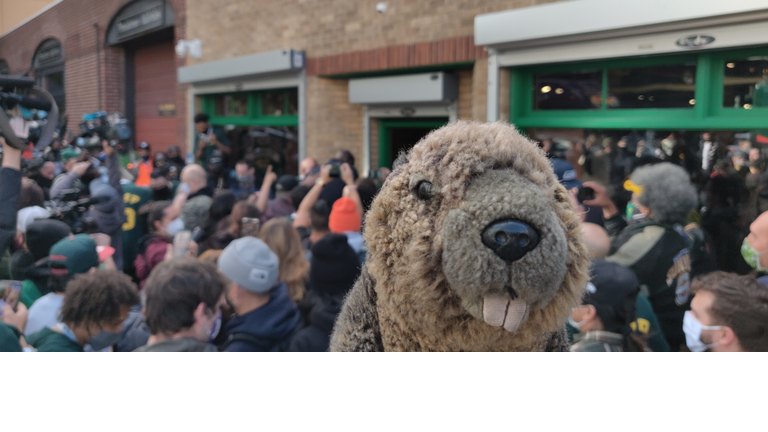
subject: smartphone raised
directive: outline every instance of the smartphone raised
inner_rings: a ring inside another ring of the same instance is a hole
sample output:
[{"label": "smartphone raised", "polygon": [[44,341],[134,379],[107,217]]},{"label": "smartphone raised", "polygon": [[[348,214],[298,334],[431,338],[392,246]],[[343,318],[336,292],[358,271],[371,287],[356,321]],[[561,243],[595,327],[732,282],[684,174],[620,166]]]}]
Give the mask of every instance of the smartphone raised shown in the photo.
[{"label": "smartphone raised", "polygon": [[14,280],[0,280],[0,299],[4,301],[11,306],[14,311],[16,311],[19,300],[22,287],[22,282]]},{"label": "smartphone raised", "polygon": [[187,254],[191,240],[192,240],[191,231],[187,230],[182,230],[177,233],[174,237],[173,244],[173,257],[185,257]]}]

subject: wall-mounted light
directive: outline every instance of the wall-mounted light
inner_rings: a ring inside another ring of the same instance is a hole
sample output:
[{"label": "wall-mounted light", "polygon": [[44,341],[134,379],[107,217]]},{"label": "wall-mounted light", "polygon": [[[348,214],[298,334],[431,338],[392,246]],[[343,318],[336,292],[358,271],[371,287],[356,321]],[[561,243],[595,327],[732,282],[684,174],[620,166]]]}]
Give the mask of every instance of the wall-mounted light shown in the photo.
[{"label": "wall-mounted light", "polygon": [[380,2],[376,4],[376,10],[379,14],[383,14],[387,12],[388,8],[388,7],[387,3],[383,2]]},{"label": "wall-mounted light", "polygon": [[645,99],[644,95],[639,95],[638,98],[638,100],[642,100],[641,101]]},{"label": "wall-mounted light", "polygon": [[690,99],[689,102],[690,105],[695,105],[696,102],[695,99]]},{"label": "wall-mounted light", "polygon": [[179,58],[183,58],[188,55],[198,59],[202,57],[202,50],[201,41],[197,39],[190,41],[180,39],[175,47],[176,54]]},{"label": "wall-mounted light", "polygon": [[746,104],[742,107],[745,109],[752,109],[752,108],[751,104]]},{"label": "wall-mounted light", "polygon": [[555,91],[556,94],[563,94],[564,92],[565,91],[561,88],[557,88]]},{"label": "wall-mounted light", "polygon": [[731,62],[726,64],[726,67],[731,69],[735,68],[735,63]]},{"label": "wall-mounted light", "polygon": [[541,89],[541,93],[545,93],[545,94],[551,91],[551,87],[549,86],[543,86]]}]

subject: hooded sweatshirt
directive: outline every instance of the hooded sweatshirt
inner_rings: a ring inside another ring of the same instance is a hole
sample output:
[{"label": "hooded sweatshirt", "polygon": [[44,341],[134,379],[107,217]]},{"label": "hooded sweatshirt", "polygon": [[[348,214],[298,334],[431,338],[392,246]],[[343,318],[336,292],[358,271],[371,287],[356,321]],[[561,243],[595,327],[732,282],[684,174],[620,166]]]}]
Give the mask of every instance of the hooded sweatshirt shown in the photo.
[{"label": "hooded sweatshirt", "polygon": [[108,201],[96,205],[90,210],[86,214],[94,219],[99,231],[109,235],[111,239],[111,245],[115,250],[112,257],[119,271],[123,269],[122,250],[122,227],[125,220],[124,204],[121,196],[116,189],[98,179],[91,182],[90,187],[91,196],[94,198],[99,197],[107,197]]},{"label": "hooded sweatshirt", "polygon": [[225,335],[224,340],[229,340],[233,335],[242,334],[255,337],[259,340],[259,344],[238,340],[228,344],[225,341],[223,351],[232,352],[252,352],[277,351],[280,347],[293,332],[300,320],[300,314],[297,306],[289,297],[287,284],[281,283],[270,292],[270,299],[268,303],[250,312],[232,319],[225,325],[222,331]]}]

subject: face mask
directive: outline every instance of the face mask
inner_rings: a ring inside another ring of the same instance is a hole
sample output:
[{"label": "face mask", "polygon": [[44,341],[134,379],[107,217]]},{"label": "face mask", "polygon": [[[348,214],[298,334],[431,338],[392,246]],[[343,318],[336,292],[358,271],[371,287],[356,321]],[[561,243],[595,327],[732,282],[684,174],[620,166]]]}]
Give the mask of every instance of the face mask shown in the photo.
[{"label": "face mask", "polygon": [[760,256],[766,253],[768,253],[768,249],[761,252],[756,251],[748,242],[746,237],[742,243],[741,252],[742,256],[748,265],[752,268],[759,271],[765,270],[760,266]]},{"label": "face mask", "polygon": [[114,333],[102,330],[94,336],[92,336],[89,343],[95,351],[100,351],[108,347],[113,345],[118,342],[121,338],[122,332],[118,332]]},{"label": "face mask", "polygon": [[149,155],[144,155],[140,157],[142,158],[141,159],[146,162],[147,161],[149,160]]},{"label": "face mask", "polygon": [[583,324],[583,320],[582,322],[578,322],[573,319],[573,318],[569,316],[568,319],[568,324],[571,325],[574,329],[579,330]]},{"label": "face mask", "polygon": [[706,326],[702,324],[692,315],[690,311],[686,311],[684,317],[683,328],[686,338],[686,344],[692,352],[702,352],[719,344],[719,342],[707,345],[700,341],[702,330],[718,330],[723,328],[723,326]]},{"label": "face mask", "polygon": [[166,187],[161,188],[157,189],[153,189],[153,198],[155,201],[159,201],[170,200],[172,197],[171,192],[171,188],[166,186]]},{"label": "face mask", "polygon": [[172,237],[176,235],[175,234],[184,229],[184,221],[179,218],[177,218],[170,223],[166,229],[167,234]]},{"label": "face mask", "polygon": [[238,176],[237,179],[239,183],[248,183],[251,181],[251,177],[248,175],[244,176]]},{"label": "face mask", "polygon": [[218,335],[222,325],[222,313],[220,310],[214,322],[210,332],[209,338],[209,342],[212,342],[217,336]]}]

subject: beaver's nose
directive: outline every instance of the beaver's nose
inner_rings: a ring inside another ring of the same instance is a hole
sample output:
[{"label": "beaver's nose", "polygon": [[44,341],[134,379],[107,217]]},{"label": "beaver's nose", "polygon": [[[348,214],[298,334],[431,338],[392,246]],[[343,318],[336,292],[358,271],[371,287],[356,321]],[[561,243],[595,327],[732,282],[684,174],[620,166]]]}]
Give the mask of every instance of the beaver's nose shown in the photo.
[{"label": "beaver's nose", "polygon": [[507,219],[494,222],[486,227],[482,234],[482,240],[484,245],[489,248],[498,256],[506,261],[511,262],[518,260],[538,245],[539,239],[538,233],[528,224],[518,220]]}]

